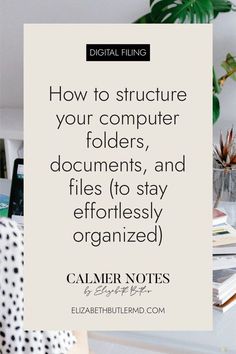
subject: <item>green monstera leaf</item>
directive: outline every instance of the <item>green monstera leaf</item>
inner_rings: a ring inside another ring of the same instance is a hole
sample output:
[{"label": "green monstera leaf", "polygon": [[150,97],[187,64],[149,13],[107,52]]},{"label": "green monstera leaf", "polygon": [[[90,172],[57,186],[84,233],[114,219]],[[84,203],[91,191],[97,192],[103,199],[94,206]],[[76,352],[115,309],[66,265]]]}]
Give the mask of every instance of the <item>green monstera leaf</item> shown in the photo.
[{"label": "green monstera leaf", "polygon": [[214,10],[213,5],[211,0],[181,0],[183,1],[175,0],[176,1],[170,0],[161,0],[154,3],[151,9],[151,15],[155,22],[164,23],[176,23],[174,22],[182,23],[186,22],[193,23],[209,23],[214,16]]},{"label": "green monstera leaf", "polygon": [[212,0],[214,11],[214,17],[216,17],[219,13],[224,12],[231,12],[229,11],[233,10],[233,5],[231,1],[225,0]]},{"label": "green monstera leaf", "polygon": [[213,95],[213,123],[215,123],[218,119],[220,115],[220,103],[218,98],[214,93]]},{"label": "green monstera leaf", "polygon": [[147,14],[141,17],[136,21],[133,23],[145,24],[149,23],[153,23],[153,21],[150,13]]},{"label": "green monstera leaf", "polygon": [[181,23],[208,23],[212,21],[219,13],[224,12],[228,12],[235,9],[231,1],[227,0],[150,0],[150,13],[143,16],[135,22],[138,23]]}]

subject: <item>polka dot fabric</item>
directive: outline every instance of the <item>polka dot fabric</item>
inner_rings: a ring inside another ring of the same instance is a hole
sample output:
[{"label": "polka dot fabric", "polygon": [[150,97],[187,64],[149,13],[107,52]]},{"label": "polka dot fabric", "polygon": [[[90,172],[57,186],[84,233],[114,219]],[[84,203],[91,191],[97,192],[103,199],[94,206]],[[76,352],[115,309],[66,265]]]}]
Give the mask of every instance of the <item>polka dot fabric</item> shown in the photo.
[{"label": "polka dot fabric", "polygon": [[28,354],[63,354],[67,352],[75,342],[74,336],[68,331],[23,331],[23,305],[24,301],[23,292],[23,282],[24,248],[23,233],[14,222],[8,219],[2,218],[0,221],[0,354],[12,354],[16,353],[21,354],[23,353]]}]

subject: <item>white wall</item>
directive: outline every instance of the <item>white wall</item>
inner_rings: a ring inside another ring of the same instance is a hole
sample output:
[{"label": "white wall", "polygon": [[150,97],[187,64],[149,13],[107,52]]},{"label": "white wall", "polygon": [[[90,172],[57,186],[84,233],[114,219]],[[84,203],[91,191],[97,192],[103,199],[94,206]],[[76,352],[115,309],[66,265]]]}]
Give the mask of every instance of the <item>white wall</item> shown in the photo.
[{"label": "white wall", "polygon": [[[133,21],[148,10],[149,0],[43,0],[0,0],[0,71],[1,75],[0,80],[0,108],[13,108],[22,107],[23,103],[23,23],[43,23],[45,22],[50,23],[87,23],[128,23]],[[223,69],[220,68],[220,64],[228,51],[236,55],[236,13],[220,15],[214,23],[214,60],[219,74],[223,74]],[[236,122],[236,83],[231,80],[225,84],[224,90],[221,95],[222,107],[222,115],[220,121],[216,124],[215,129],[217,131],[225,127],[229,127]]]},{"label": "white wall", "polygon": [[0,107],[22,107],[23,67],[23,23],[30,23],[88,23],[92,22],[99,23],[113,23],[131,22],[145,12],[148,8],[148,0],[0,0],[0,69],[2,76],[1,82]]}]

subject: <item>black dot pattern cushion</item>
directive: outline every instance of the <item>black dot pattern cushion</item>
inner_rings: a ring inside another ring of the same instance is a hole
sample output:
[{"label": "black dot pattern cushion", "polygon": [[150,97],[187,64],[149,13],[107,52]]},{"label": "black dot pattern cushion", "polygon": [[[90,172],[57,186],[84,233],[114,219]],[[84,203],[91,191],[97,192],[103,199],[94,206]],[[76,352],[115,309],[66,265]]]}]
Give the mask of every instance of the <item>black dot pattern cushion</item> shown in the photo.
[{"label": "black dot pattern cushion", "polygon": [[23,331],[23,324],[24,301],[23,292],[23,277],[24,255],[24,246],[23,233],[18,227],[16,223],[3,217],[0,221],[0,354],[12,354],[16,353],[20,354],[24,353],[27,354],[31,353],[42,354],[62,354],[67,353],[71,346],[75,343],[75,339],[71,332],[67,331]]}]

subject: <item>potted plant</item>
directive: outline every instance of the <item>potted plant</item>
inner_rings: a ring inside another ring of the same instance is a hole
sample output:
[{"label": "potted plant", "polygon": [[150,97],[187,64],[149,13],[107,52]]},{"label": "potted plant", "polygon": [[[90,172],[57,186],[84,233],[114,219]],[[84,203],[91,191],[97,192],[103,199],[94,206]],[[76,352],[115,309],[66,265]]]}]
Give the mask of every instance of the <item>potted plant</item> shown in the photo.
[{"label": "potted plant", "polygon": [[234,216],[230,215],[232,212],[236,213],[236,209],[235,205],[236,199],[236,145],[234,129],[233,128],[230,130],[228,130],[224,140],[221,133],[220,138],[219,145],[214,147],[213,160],[213,190],[214,208],[222,206],[226,209],[228,209],[228,213],[235,222]]}]

